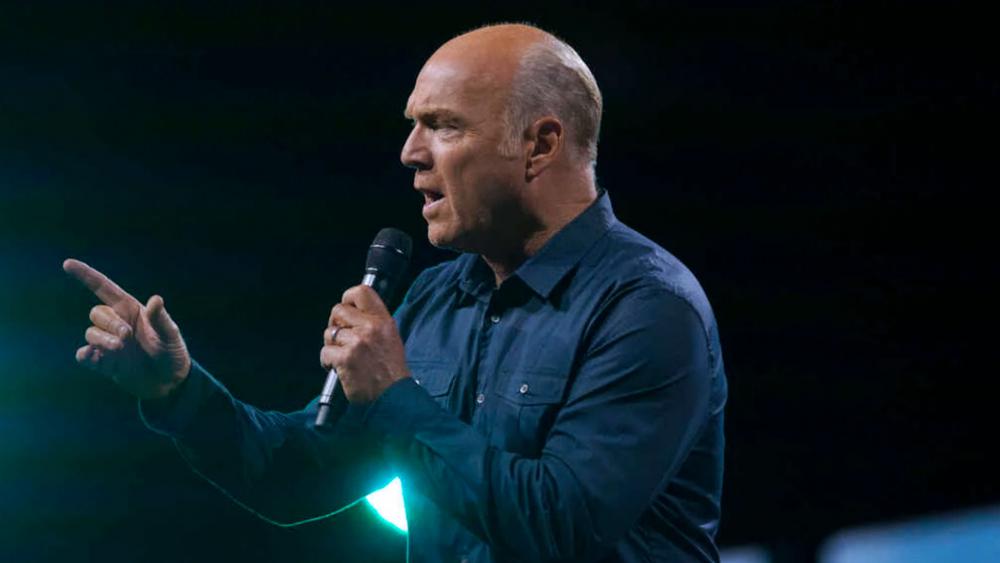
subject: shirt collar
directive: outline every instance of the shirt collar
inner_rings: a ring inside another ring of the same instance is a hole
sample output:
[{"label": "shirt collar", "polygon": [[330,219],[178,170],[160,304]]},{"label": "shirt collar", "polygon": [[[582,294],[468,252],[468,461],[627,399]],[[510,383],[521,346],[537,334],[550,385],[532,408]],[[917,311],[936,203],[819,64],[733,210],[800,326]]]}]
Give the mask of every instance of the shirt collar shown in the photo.
[{"label": "shirt collar", "polygon": [[[605,189],[600,189],[597,199],[585,210],[559,231],[533,256],[523,263],[513,274],[522,280],[526,285],[543,298],[548,299],[554,288],[576,265],[593,244],[605,234],[616,222],[609,196]],[[465,292],[481,298],[494,287],[494,273],[478,255],[469,254],[463,257],[466,261],[463,267],[459,287]]]}]

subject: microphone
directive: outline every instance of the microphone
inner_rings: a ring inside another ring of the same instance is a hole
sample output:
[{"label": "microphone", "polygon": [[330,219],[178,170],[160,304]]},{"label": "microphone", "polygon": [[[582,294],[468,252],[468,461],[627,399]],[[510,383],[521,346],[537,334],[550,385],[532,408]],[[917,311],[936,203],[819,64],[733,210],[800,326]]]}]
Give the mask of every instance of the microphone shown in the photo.
[{"label": "microphone", "polygon": [[[398,292],[402,278],[408,266],[412,251],[412,238],[403,231],[392,228],[383,228],[376,236],[369,248],[367,256],[362,284],[373,288],[388,308]],[[319,400],[319,406],[315,423],[316,426],[322,426],[328,421],[333,396],[337,386],[338,376],[335,369],[330,369]]]}]

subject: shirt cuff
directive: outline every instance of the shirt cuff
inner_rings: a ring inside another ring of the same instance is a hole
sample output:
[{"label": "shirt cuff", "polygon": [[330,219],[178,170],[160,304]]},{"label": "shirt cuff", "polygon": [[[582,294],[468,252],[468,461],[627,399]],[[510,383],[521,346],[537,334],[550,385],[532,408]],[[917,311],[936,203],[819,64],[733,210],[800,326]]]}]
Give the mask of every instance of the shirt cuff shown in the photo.
[{"label": "shirt cuff", "polygon": [[192,360],[190,372],[183,383],[168,398],[160,399],[138,400],[139,417],[148,428],[158,433],[172,437],[181,437],[191,425],[202,406],[212,396],[221,393],[228,394],[224,386],[214,378],[196,362]]},{"label": "shirt cuff", "polygon": [[396,382],[386,389],[380,397],[368,407],[364,423],[367,428],[387,438],[413,438],[420,430],[426,424],[443,410],[412,377],[406,377]]}]

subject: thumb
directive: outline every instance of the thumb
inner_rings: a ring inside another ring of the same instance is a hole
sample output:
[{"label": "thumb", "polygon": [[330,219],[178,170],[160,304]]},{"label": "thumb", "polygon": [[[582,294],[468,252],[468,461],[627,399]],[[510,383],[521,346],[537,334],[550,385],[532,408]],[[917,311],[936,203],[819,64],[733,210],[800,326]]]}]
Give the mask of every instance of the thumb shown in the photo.
[{"label": "thumb", "polygon": [[147,318],[153,328],[159,337],[165,342],[175,342],[180,339],[179,329],[173,321],[165,308],[163,297],[154,294],[148,301],[146,307]]}]

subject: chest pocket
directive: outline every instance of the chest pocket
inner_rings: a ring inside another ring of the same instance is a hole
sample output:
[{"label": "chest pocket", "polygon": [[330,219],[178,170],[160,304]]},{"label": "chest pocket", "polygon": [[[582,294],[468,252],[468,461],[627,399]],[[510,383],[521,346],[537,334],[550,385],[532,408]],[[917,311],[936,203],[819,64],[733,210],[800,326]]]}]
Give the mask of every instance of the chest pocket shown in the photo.
[{"label": "chest pocket", "polygon": [[457,365],[433,361],[411,361],[409,363],[413,380],[424,389],[438,404],[447,409],[450,405],[450,398],[453,393],[458,370]]},{"label": "chest pocket", "polygon": [[500,372],[499,384],[493,392],[497,397],[492,437],[504,450],[531,457],[538,457],[561,405],[567,381],[566,374],[548,370],[513,370]]}]

